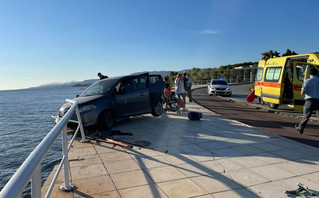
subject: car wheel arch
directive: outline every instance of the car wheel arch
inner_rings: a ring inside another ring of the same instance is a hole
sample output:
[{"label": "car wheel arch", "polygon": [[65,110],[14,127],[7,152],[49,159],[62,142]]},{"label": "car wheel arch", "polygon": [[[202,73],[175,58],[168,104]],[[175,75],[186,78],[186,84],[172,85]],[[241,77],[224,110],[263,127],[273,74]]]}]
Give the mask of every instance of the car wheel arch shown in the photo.
[{"label": "car wheel arch", "polygon": [[106,121],[103,118],[107,112],[110,112],[112,116],[113,122],[113,126],[116,121],[116,116],[115,111],[110,108],[107,108],[102,111],[100,113],[97,120],[97,125],[100,129],[101,128],[107,129],[109,127],[105,127],[103,123],[101,123]]}]

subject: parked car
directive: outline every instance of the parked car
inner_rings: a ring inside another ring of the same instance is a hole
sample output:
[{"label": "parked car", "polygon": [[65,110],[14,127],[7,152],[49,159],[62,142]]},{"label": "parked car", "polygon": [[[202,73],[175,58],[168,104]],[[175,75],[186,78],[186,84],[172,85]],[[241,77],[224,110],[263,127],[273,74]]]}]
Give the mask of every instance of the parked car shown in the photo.
[{"label": "parked car", "polygon": [[217,95],[221,95],[230,96],[232,95],[232,91],[230,85],[223,79],[213,79],[208,85],[208,90],[207,88],[208,95],[216,94]]},{"label": "parked car", "polygon": [[[76,98],[74,100],[78,101],[81,118],[84,127],[93,126],[103,129],[108,129],[112,128],[115,122],[121,119],[136,115],[150,113],[154,116],[161,116],[163,109],[161,99],[165,85],[161,75],[149,75],[149,73],[143,73],[143,74],[109,78],[95,82],[85,90]],[[67,112],[70,106],[67,102],[59,110],[58,116],[61,117]]]}]

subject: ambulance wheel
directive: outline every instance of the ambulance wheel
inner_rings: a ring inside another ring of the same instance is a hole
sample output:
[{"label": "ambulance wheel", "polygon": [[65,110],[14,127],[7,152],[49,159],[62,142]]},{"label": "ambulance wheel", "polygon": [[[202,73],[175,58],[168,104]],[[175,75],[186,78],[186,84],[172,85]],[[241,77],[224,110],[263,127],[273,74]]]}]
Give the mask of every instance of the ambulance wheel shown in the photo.
[{"label": "ambulance wheel", "polygon": [[272,109],[278,109],[279,105],[280,104],[269,103],[269,107]]}]

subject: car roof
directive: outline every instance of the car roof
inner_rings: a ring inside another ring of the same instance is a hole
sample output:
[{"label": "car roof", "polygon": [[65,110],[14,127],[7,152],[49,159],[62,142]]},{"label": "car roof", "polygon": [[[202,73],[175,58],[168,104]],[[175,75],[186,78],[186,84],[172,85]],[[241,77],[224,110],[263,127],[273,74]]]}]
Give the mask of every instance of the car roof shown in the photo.
[{"label": "car roof", "polygon": [[142,73],[136,74],[124,75],[120,76],[110,77],[102,80],[112,80],[110,79],[114,80],[118,80],[126,78],[139,76],[142,75],[148,74],[148,72],[144,73]]}]

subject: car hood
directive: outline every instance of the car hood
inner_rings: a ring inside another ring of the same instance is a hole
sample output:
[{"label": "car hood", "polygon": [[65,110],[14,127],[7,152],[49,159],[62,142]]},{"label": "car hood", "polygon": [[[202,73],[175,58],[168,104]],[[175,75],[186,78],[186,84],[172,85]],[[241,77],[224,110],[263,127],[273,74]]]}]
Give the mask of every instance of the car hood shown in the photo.
[{"label": "car hood", "polygon": [[229,88],[229,85],[210,85],[211,87],[218,88],[225,88],[223,89]]},{"label": "car hood", "polygon": [[91,95],[93,96],[78,97],[73,99],[76,101],[80,104],[82,104],[90,101],[95,100],[99,98],[103,97],[103,95]]}]

